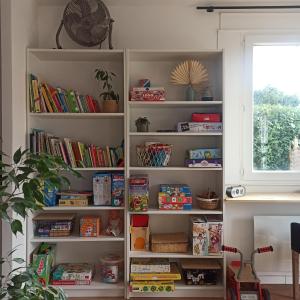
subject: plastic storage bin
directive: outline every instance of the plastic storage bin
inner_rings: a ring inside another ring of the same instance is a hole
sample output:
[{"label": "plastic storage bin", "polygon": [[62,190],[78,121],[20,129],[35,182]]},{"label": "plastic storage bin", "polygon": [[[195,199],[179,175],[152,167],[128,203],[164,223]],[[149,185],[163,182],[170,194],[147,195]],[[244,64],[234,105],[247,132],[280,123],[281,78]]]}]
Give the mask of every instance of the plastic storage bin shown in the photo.
[{"label": "plastic storage bin", "polygon": [[101,273],[102,281],[106,283],[118,283],[123,277],[123,258],[117,255],[108,255],[100,259],[101,269]]}]

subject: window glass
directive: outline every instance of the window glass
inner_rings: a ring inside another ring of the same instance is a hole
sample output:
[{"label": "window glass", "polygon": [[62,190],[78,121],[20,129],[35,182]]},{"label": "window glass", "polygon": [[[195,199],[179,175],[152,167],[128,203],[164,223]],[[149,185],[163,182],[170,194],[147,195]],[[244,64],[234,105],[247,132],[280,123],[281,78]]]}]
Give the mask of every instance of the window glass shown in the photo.
[{"label": "window glass", "polygon": [[297,45],[284,45],[280,46],[274,45],[266,46],[254,46],[253,49],[253,171],[300,171],[300,47]]}]

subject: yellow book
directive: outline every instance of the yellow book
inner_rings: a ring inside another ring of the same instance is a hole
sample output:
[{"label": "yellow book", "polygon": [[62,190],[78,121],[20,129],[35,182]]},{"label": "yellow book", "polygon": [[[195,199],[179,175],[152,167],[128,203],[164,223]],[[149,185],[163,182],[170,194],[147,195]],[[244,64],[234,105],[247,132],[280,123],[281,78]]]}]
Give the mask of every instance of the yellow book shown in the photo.
[{"label": "yellow book", "polygon": [[49,112],[52,113],[54,112],[49,99],[47,93],[46,89],[45,89],[44,85],[41,85],[41,92],[46,105]]},{"label": "yellow book", "polygon": [[153,281],[160,280],[158,281],[169,280],[181,280],[181,274],[176,263],[171,263],[171,272],[167,273],[131,273],[130,276],[131,280],[134,281]]}]

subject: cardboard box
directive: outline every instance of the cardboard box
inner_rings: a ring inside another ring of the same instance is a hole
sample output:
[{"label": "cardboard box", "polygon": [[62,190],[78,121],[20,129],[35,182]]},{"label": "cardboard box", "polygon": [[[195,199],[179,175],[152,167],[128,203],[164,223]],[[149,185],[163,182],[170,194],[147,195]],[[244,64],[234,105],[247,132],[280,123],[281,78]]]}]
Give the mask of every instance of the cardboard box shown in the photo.
[{"label": "cardboard box", "polygon": [[149,195],[149,182],[148,175],[134,175],[129,178],[129,209],[132,211],[147,211],[148,209]]},{"label": "cardboard box", "polygon": [[213,168],[222,167],[222,159],[186,159],[185,161],[185,165],[186,167],[195,168]]},{"label": "cardboard box", "polygon": [[131,251],[149,251],[149,238],[150,234],[149,227],[132,227],[132,225],[130,229],[131,237]]},{"label": "cardboard box", "polygon": [[39,282],[44,286],[48,285],[50,280],[50,278],[51,270],[55,263],[55,257],[56,245],[54,244],[50,244],[42,243],[41,245],[34,249],[30,256],[30,260],[32,265],[33,270],[36,272]]},{"label": "cardboard box", "polygon": [[209,240],[208,241],[209,235],[208,228],[209,228],[205,218],[197,217],[192,217],[191,219],[192,227],[193,255],[202,256],[207,256],[208,254]]},{"label": "cardboard box", "polygon": [[114,172],[111,176],[112,186],[112,194],[111,205],[115,207],[120,206],[124,206],[124,202],[125,186],[124,174],[114,174]]},{"label": "cardboard box", "polygon": [[85,237],[96,237],[100,235],[101,229],[101,225],[100,217],[94,216],[85,216],[80,218],[80,236]]},{"label": "cardboard box", "polygon": [[208,227],[209,237],[209,247],[208,252],[209,250],[209,255],[219,255],[221,254],[223,239],[223,224],[221,216],[207,216]]},{"label": "cardboard box", "polygon": [[188,238],[186,234],[182,233],[178,232],[180,233],[168,233],[152,234],[151,241],[151,248],[152,252],[161,253],[184,253],[188,252]]},{"label": "cardboard box", "polygon": [[210,123],[204,122],[206,123],[188,122],[179,122],[177,125],[177,131],[180,132],[222,132],[223,128],[223,127],[222,123]]},{"label": "cardboard box", "polygon": [[94,205],[103,206],[111,206],[111,176],[110,174],[102,173],[96,173],[93,178],[93,183]]},{"label": "cardboard box", "polygon": [[133,281],[131,282],[130,283],[130,290],[133,292],[152,292],[150,293],[157,292],[172,292],[175,290],[175,286],[173,281]]},{"label": "cardboard box", "polygon": [[212,159],[218,159],[222,158],[222,153],[221,149],[217,148],[201,148],[197,149],[189,150],[189,159],[207,159],[205,160]]},{"label": "cardboard box", "polygon": [[166,99],[166,93],[164,88],[162,87],[151,88],[145,87],[138,87],[136,88],[132,88],[130,92],[130,101],[165,101]]},{"label": "cardboard box", "polygon": [[167,273],[171,272],[170,263],[168,259],[160,258],[162,259],[144,258],[133,258],[131,261],[130,268],[130,272],[133,273]]},{"label": "cardboard box", "polygon": [[192,116],[192,122],[221,122],[221,114],[217,113],[193,113]]}]

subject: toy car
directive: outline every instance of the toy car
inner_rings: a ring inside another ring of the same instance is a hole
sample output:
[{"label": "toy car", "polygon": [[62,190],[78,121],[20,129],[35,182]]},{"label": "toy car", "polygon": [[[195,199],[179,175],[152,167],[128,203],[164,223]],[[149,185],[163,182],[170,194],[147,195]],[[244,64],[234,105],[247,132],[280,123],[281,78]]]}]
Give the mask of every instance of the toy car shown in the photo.
[{"label": "toy car", "polygon": [[261,248],[258,248],[251,253],[251,262],[244,262],[242,252],[236,248],[226,246],[222,245],[222,251],[236,253],[240,253],[240,261],[233,261],[227,268],[227,300],[271,300],[270,291],[261,287],[260,281],[256,273],[254,265],[254,260],[255,254],[260,253],[272,252],[274,247],[270,246]]}]

